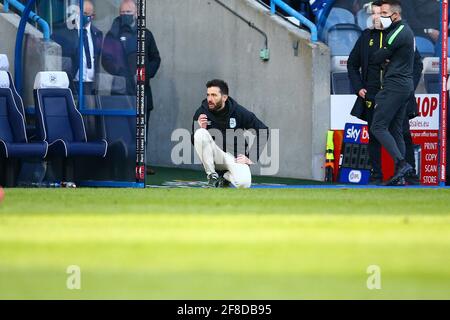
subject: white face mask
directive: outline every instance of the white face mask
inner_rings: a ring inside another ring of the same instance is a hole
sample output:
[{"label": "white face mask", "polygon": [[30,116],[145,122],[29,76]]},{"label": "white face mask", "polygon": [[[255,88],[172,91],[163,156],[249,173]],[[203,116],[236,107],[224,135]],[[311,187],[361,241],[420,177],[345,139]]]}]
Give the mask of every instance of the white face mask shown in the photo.
[{"label": "white face mask", "polygon": [[386,29],[390,27],[392,23],[391,16],[385,17],[381,16],[380,18],[381,24],[382,25],[384,29]]}]

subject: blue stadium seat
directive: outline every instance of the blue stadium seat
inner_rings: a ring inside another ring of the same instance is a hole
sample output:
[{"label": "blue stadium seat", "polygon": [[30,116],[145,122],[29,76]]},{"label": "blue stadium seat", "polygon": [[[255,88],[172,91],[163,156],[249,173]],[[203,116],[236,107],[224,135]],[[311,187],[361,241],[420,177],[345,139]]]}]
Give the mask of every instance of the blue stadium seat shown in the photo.
[{"label": "blue stadium seat", "polygon": [[24,117],[25,117],[25,113],[23,101],[19,94],[18,93],[15,87],[14,82],[11,75],[9,71],[9,61],[7,56],[3,54],[0,54],[0,71],[4,71],[7,72],[10,84],[10,88],[12,92],[13,96],[14,99],[19,110]]},{"label": "blue stadium seat", "polygon": [[[121,179],[127,180],[131,174],[123,169],[124,164],[128,168],[133,168],[134,166],[136,150],[136,117],[104,116],[103,121],[104,135],[108,142],[108,152],[107,161],[111,163],[112,175]],[[125,110],[123,109],[135,110],[136,106],[136,100],[135,96],[99,96],[99,109],[118,110]]]},{"label": "blue stadium seat", "polygon": [[348,56],[336,56],[332,57],[331,64],[331,94],[354,94],[354,90],[351,84],[350,80],[348,76],[347,67]]},{"label": "blue stadium seat", "polygon": [[426,38],[418,36],[416,36],[415,39],[416,43],[416,47],[422,57],[433,57],[435,54],[435,47],[432,41]]},{"label": "blue stadium seat", "polygon": [[423,59],[423,66],[424,82],[425,88],[427,93],[432,94],[440,94],[440,57],[427,57]]},{"label": "blue stadium seat", "polygon": [[333,8],[332,8],[328,16],[326,23],[326,28],[338,24],[347,23],[354,24],[355,22],[355,18],[352,12],[343,8],[335,7]]},{"label": "blue stadium seat", "polygon": [[37,158],[42,159],[46,157],[48,149],[48,143],[44,141],[29,143],[27,138],[24,118],[17,105],[14,99],[13,93],[10,87],[10,77],[6,71],[0,71],[0,159],[6,159],[5,173],[7,186],[13,186],[15,178],[15,167],[17,163],[16,159]]},{"label": "blue stadium seat", "polygon": [[363,30],[367,29],[369,26],[369,22],[368,24],[369,20],[371,25],[372,23],[371,16],[364,7],[363,9],[359,10],[356,15],[356,21],[359,27]]},{"label": "blue stadium seat", "polygon": [[440,75],[438,74],[424,74],[424,81],[426,92],[430,94],[439,94],[440,92]]},{"label": "blue stadium seat", "polygon": [[361,30],[358,25],[352,24],[337,24],[332,27],[328,30],[327,39],[327,43],[330,48],[331,52],[331,56],[348,56],[350,53],[361,34]]},{"label": "blue stadium seat", "polygon": [[34,93],[36,112],[36,131],[39,138],[49,143],[49,156],[60,157],[67,159],[79,156],[106,157],[108,146],[107,140],[88,142],[86,131],[82,115],[76,108],[72,92],[69,88],[69,80],[65,72],[39,72],[36,77],[34,87]]},{"label": "blue stadium seat", "polygon": [[355,18],[353,14],[349,11],[345,9],[336,7],[337,8],[332,8],[328,16],[322,31],[321,30],[320,38],[325,41],[328,33],[328,30],[332,27],[338,24],[355,24]]},{"label": "blue stadium seat", "polygon": [[[442,42],[438,41],[435,46],[435,52],[434,56],[441,56],[441,43]],[[450,49],[448,52],[448,56],[450,57]],[[449,37],[448,42],[450,45],[450,39]]]}]

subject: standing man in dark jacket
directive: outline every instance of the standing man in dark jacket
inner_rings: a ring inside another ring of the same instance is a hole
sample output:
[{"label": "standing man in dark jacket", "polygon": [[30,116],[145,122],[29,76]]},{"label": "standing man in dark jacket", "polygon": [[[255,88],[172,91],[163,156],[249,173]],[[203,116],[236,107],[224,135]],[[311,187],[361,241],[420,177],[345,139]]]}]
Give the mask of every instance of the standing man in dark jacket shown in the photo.
[{"label": "standing man in dark jacket", "polygon": [[371,131],[382,145],[388,152],[394,160],[396,169],[394,175],[387,184],[390,185],[401,185],[405,184],[404,178],[413,170],[412,166],[405,161],[405,144],[403,134],[403,125],[406,115],[407,104],[414,89],[413,76],[414,53],[415,49],[414,42],[414,36],[412,31],[407,24],[403,22],[401,14],[402,10],[399,0],[384,0],[381,9],[381,23],[386,33],[386,38],[382,48],[371,54],[370,59],[373,63],[384,65],[383,89],[375,96],[375,108],[373,121]]},{"label": "standing man in dark jacket", "polygon": [[[268,127],[261,121],[254,114],[238,104],[235,100],[228,96],[228,84],[222,80],[215,79],[206,83],[207,91],[207,98],[203,101],[201,106],[195,113],[193,119],[192,131],[194,146],[199,157],[202,162],[208,178],[208,185],[211,187],[221,187],[228,182],[239,188],[249,188],[251,185],[251,174],[249,165],[253,164],[247,155],[240,154],[235,157],[237,152],[235,143],[233,152],[234,156],[227,150],[226,133],[227,130],[248,130],[252,129],[256,131],[258,144],[259,142],[259,133],[261,129],[268,133]],[[220,131],[223,141],[223,145],[218,147],[209,130],[214,129]],[[223,177],[219,176],[218,171],[224,171]],[[194,123],[198,123],[199,128],[195,130]]]},{"label": "standing man in dark jacket", "polygon": [[79,47],[79,23],[84,28],[83,37],[84,35],[83,43],[84,47],[83,62],[83,86],[85,95],[96,95],[96,85],[98,82],[98,76],[100,65],[100,57],[102,49],[103,37],[103,33],[92,24],[95,17],[95,8],[91,0],[85,0],[84,3],[83,15],[75,21],[68,21],[65,25],[56,27],[52,35],[52,39],[60,45],[62,50],[63,64],[63,69],[68,75],[70,82],[70,86],[73,92],[77,94],[79,90],[79,66],[80,62]]},{"label": "standing man in dark jacket", "polygon": [[[119,87],[113,83],[112,95],[121,95],[136,96],[136,83],[137,47],[137,12],[136,3],[132,0],[123,0],[120,6],[120,14],[113,22],[111,29],[106,35],[103,48],[102,61],[102,65],[107,72],[113,75],[125,78],[125,86]],[[146,49],[145,64],[146,69],[145,84],[147,120],[147,137],[148,135],[150,113],[153,109],[153,101],[150,83],[150,79],[155,76],[159,68],[161,61],[159,53],[153,34],[146,28],[145,37]],[[155,172],[147,165],[147,173],[152,174]]]},{"label": "standing man in dark jacket", "polygon": [[[380,19],[381,7],[382,1],[376,1],[372,3],[372,14],[373,28],[364,30],[351,52],[349,57],[347,66],[349,78],[357,96],[357,99],[353,108],[351,114],[367,122],[369,128],[369,132],[372,127],[376,93],[380,92],[383,73],[379,64],[376,64],[369,60],[370,55],[382,47],[384,34],[382,30]],[[371,175],[371,183],[378,183],[382,181],[381,157],[381,145],[373,134],[369,133],[369,157],[372,168]]]},{"label": "standing man in dark jacket", "polygon": [[[365,29],[354,47],[348,59],[348,72],[350,80],[357,96],[358,97],[352,110],[351,114],[363,120],[368,122],[369,133],[372,127],[376,94],[381,90],[382,86],[383,71],[380,65],[376,64],[369,60],[369,56],[382,47],[386,34],[382,29],[380,18],[382,0],[373,2],[371,7],[372,13],[373,28]],[[372,168],[370,181],[374,184],[378,184],[382,182],[381,156],[381,145],[374,135],[370,132],[369,147],[369,156]],[[417,106],[413,91],[408,105],[407,116],[404,123],[404,137],[406,148],[406,160],[414,169],[415,165],[414,153],[411,135],[409,128],[409,118],[417,117]],[[420,80],[423,66],[420,55],[416,49],[414,63],[414,88],[416,88]],[[411,175],[406,177],[409,184],[417,184],[418,180],[417,175]]]}]

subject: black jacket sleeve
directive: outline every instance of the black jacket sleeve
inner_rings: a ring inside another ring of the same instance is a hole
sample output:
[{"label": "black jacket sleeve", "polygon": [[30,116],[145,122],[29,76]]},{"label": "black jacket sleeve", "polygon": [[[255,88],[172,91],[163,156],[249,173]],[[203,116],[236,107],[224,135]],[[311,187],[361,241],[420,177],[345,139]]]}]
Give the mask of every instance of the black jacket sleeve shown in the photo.
[{"label": "black jacket sleeve", "polygon": [[156,42],[152,33],[148,30],[147,29],[146,36],[146,45],[147,43],[146,52],[148,59],[148,64],[146,67],[147,76],[146,78],[148,79],[153,78],[156,74],[160,66],[161,60],[158,48],[157,47]]},{"label": "black jacket sleeve", "polygon": [[350,54],[348,59],[347,66],[348,75],[352,86],[354,89],[356,94],[358,95],[359,91],[364,88],[363,80],[361,75],[362,59],[362,53],[361,48],[363,36],[361,35],[357,41]]},{"label": "black jacket sleeve", "polygon": [[248,129],[252,129],[257,130],[264,129],[268,130],[268,128],[262,121],[257,118],[255,114],[247,110],[245,110],[245,121],[244,128],[248,130]]},{"label": "black jacket sleeve", "polygon": [[[244,117],[244,129],[251,130],[253,129],[255,131],[257,142],[257,160],[259,162],[260,154],[266,145],[268,141],[269,137],[269,128],[253,113],[245,109],[242,110]],[[249,151],[247,148],[246,152],[246,156],[249,157]]]}]

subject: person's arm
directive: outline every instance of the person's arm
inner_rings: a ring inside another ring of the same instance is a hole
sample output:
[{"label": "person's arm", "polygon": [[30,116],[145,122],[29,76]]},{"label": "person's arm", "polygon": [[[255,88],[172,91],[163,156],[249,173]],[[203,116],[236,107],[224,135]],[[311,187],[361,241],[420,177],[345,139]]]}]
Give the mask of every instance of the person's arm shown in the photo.
[{"label": "person's arm", "polygon": [[146,37],[147,49],[146,47],[148,59],[148,66],[146,67],[147,71],[147,75],[149,79],[154,77],[156,74],[160,66],[161,60],[158,48],[157,47],[156,42],[153,35],[150,31],[146,30],[148,31]]},{"label": "person's arm", "polygon": [[389,37],[386,40],[386,44],[371,55],[370,59],[371,59],[372,63],[381,65],[387,62],[393,56],[397,49],[404,45],[406,41],[405,36],[404,26],[405,25],[401,24],[395,28],[395,30],[389,33]]},{"label": "person's arm", "polygon": [[363,35],[361,35],[357,41],[350,54],[348,59],[347,66],[348,75],[352,86],[354,89],[356,95],[360,95],[360,90],[365,89],[363,83],[361,71],[362,63],[362,57],[361,46]]},{"label": "person's arm", "polygon": [[117,44],[117,42],[109,32],[105,38],[103,45],[102,56],[102,65],[106,72],[112,75],[120,75],[121,67],[120,68],[121,63],[118,62],[117,56],[123,51]]}]

